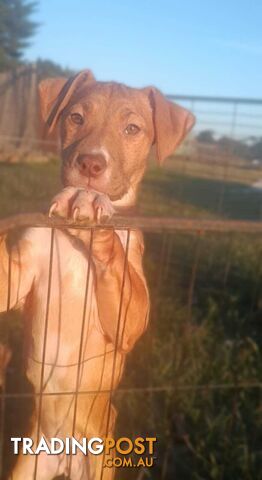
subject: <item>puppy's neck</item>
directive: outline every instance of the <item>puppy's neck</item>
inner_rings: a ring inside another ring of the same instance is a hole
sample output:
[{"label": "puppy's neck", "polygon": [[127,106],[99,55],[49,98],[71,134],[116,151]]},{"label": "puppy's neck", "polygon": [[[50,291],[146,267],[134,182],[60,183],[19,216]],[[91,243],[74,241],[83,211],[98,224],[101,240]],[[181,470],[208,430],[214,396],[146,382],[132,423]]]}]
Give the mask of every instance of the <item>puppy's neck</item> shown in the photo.
[{"label": "puppy's neck", "polygon": [[131,205],[133,206],[123,206],[115,207],[116,216],[117,215],[118,215],[122,217],[131,216],[136,216],[138,213],[138,207],[135,205]]}]

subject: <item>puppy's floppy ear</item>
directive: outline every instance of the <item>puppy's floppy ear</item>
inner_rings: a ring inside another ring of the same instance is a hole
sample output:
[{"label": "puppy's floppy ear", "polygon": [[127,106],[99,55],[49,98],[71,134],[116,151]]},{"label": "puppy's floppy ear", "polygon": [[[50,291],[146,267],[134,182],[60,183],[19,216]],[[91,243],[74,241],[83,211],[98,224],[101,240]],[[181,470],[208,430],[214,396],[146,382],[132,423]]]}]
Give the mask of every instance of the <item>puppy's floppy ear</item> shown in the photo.
[{"label": "puppy's floppy ear", "polygon": [[153,87],[147,87],[147,91],[153,111],[153,119],[155,134],[156,151],[159,164],[162,164],[166,157],[168,157],[179,145],[195,124],[195,118],[193,114],[184,108],[170,101],[168,101],[160,91]]},{"label": "puppy's floppy ear", "polygon": [[61,77],[45,79],[39,83],[39,89],[40,107],[43,119],[47,124],[49,128],[49,131],[52,131],[62,111],[68,103],[73,93],[81,86],[85,83],[90,83],[96,81],[91,71],[85,70],[68,79]]}]

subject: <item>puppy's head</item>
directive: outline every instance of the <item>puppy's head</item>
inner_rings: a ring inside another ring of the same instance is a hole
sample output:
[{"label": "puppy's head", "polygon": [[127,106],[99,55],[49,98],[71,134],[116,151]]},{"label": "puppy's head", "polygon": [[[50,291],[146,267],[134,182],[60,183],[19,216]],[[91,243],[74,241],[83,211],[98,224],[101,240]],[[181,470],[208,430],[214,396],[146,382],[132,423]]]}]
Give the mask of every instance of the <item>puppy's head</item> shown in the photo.
[{"label": "puppy's head", "polygon": [[173,152],[193,126],[194,118],[192,114],[183,108],[169,101],[156,89],[152,87],[141,89],[130,88],[118,83],[97,82],[90,71],[84,71],[69,80],[62,78],[47,79],[41,82],[39,87],[42,116],[50,131],[60,124],[60,129],[62,156],[62,177],[64,185],[84,187],[88,186],[94,189],[107,194],[115,205],[128,206],[134,204],[137,187],[145,170],[147,158],[152,145],[155,144],[157,157],[160,163]]}]

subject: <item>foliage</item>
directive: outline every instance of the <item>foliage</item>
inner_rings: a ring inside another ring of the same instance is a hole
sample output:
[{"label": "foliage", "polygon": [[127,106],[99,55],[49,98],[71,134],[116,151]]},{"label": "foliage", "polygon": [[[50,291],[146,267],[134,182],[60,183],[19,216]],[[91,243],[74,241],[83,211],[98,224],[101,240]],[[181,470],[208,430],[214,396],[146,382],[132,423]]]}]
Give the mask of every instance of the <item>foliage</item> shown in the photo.
[{"label": "foliage", "polygon": [[[160,478],[185,480],[216,479],[262,479],[262,457],[259,449],[262,439],[260,388],[251,385],[259,384],[262,374],[262,357],[260,352],[262,303],[260,260],[262,253],[260,238],[236,235],[198,237],[182,234],[169,235],[165,242],[164,269],[159,266],[159,252],[164,249],[161,235],[151,234],[146,237],[146,273],[150,283],[152,304],[151,325],[146,337],[142,339],[129,359],[121,388],[149,387],[149,391],[116,394],[116,401],[120,409],[118,428],[118,434],[128,436],[137,435],[158,436],[157,455],[159,460],[156,468],[147,472],[146,478],[156,479]],[[199,253],[192,305],[189,304],[189,288],[197,249]],[[150,393],[150,388],[162,386],[163,390]],[[137,478],[125,470],[125,478]],[[160,281],[157,285],[154,279],[160,276]]]},{"label": "foliage", "polygon": [[37,3],[38,2],[30,2],[23,0],[0,0],[0,70],[5,70],[13,67],[20,63],[24,49],[28,46],[29,40],[34,34],[38,25],[31,18],[32,13],[34,13]]},{"label": "foliage", "polygon": [[215,133],[211,130],[202,130],[196,137],[196,138],[199,142],[213,144],[211,143],[215,143],[214,134]]},{"label": "foliage", "polygon": [[249,142],[234,139],[228,136],[222,136],[216,141],[214,137],[214,132],[211,130],[203,130],[195,137],[199,142],[213,145],[217,145],[221,149],[239,157],[250,160],[257,159],[262,159],[262,138],[253,137],[249,138]]},{"label": "foliage", "polygon": [[59,76],[68,77],[72,76],[75,72],[72,70],[68,68],[64,68],[62,67],[58,64],[50,60],[43,59],[39,58],[36,63],[39,81],[46,78]]}]

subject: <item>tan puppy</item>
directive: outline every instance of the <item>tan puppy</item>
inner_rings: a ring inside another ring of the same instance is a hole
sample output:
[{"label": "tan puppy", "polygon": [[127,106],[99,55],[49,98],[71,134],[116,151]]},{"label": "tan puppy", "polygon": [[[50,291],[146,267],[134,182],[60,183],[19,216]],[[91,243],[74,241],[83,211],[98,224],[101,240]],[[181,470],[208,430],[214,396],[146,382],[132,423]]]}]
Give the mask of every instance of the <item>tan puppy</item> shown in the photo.
[{"label": "tan puppy", "polygon": [[[122,376],[126,355],[146,328],[149,308],[148,294],[142,267],[143,242],[141,233],[135,230],[130,233],[97,228],[92,235],[86,230],[55,231],[53,238],[52,267],[50,276],[50,255],[51,229],[26,229],[17,239],[2,238],[0,250],[0,310],[5,311],[8,300],[8,268],[10,255],[12,269],[10,307],[22,309],[27,326],[29,345],[26,372],[37,393],[41,386],[41,374],[44,393],[69,392],[68,395],[36,397],[36,410],[29,435],[36,441],[38,436],[66,438],[74,435],[75,438],[113,436],[116,412],[111,404],[110,390],[116,388]],[[137,188],[144,172],[149,151],[154,142],[160,164],[176,148],[193,125],[194,117],[184,109],[170,102],[155,88],[135,89],[114,83],[97,82],[89,71],[85,71],[68,80],[61,78],[44,80],[40,85],[40,99],[42,114],[50,130],[60,124],[62,161],[62,179],[65,188],[53,200],[50,212],[64,217],[87,218],[98,221],[111,215],[116,207],[134,205]],[[43,453],[38,456],[36,468],[34,456],[20,454],[12,476],[12,480],[51,480],[55,475],[67,474],[73,480],[107,480],[113,477],[112,468],[102,468],[103,456],[49,456]],[[45,333],[47,338],[44,368],[42,362]],[[77,388],[80,393],[77,398],[72,394]],[[88,292],[85,296],[87,277],[88,281]],[[49,275],[52,284],[48,290]],[[81,358],[78,370],[79,353]],[[48,322],[45,332],[46,318]]]}]

